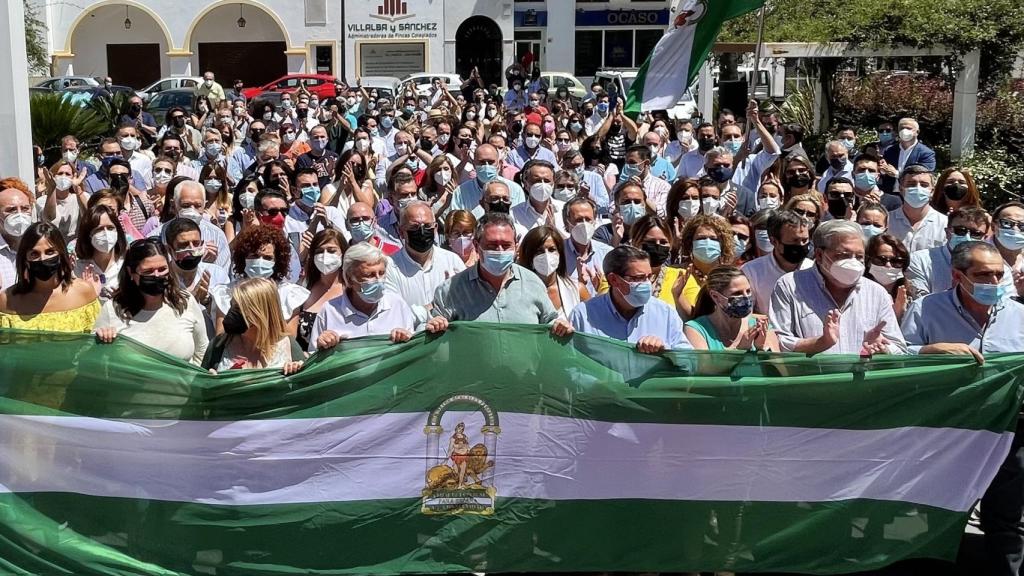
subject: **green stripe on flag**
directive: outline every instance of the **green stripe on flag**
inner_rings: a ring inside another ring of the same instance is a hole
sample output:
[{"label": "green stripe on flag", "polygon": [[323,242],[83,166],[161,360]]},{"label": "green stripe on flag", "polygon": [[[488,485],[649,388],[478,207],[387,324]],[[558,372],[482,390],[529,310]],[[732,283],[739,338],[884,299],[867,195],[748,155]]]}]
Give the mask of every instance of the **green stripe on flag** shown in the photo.
[{"label": "green stripe on flag", "polygon": [[[266,574],[371,574],[469,572],[651,571],[666,572],[730,570],[781,571],[832,574],[878,569],[896,558],[954,558],[967,515],[923,506],[865,500],[824,503],[786,503],[684,502],[637,500],[575,501],[552,502],[505,499],[493,517],[468,515],[442,519],[419,514],[420,500],[399,500],[236,507],[168,503],[56,494],[33,494],[23,498],[0,494],[0,508],[24,512],[27,503],[64,525],[65,538],[88,537],[105,543],[112,559],[130,552],[140,563],[136,574],[216,574],[220,576]],[[98,551],[78,554],[70,550],[49,560],[56,565],[78,564],[77,574],[119,574],[103,567]],[[5,526],[15,537],[26,536],[40,527],[21,521]]]}]

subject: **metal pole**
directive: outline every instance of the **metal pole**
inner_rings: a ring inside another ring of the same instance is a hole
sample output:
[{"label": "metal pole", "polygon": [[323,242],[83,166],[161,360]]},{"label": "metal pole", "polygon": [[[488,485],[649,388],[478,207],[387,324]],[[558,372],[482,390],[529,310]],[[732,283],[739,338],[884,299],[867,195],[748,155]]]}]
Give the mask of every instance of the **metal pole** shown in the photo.
[{"label": "metal pole", "polygon": [[765,14],[767,1],[759,8],[759,22],[755,53],[755,60],[753,70],[753,76],[749,94],[749,98],[754,98],[756,93],[760,68],[760,62],[763,45],[763,38]]}]

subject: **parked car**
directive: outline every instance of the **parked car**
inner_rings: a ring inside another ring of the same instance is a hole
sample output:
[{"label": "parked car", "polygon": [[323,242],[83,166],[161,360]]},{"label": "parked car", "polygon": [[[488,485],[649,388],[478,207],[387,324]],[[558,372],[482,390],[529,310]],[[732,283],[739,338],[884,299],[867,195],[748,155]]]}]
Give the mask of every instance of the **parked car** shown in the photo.
[{"label": "parked car", "polygon": [[401,81],[397,77],[377,76],[361,77],[361,82],[364,89],[369,93],[372,88],[378,91],[378,98],[382,97],[386,97],[393,100],[398,93],[401,85]]},{"label": "parked car", "polygon": [[264,92],[272,91],[277,92],[295,92],[302,83],[310,93],[318,95],[321,100],[336,97],[335,80],[334,75],[318,74],[291,74],[282,77],[272,82],[260,87],[244,88],[242,93],[248,100]]},{"label": "parked car", "polygon": [[192,88],[175,88],[161,91],[153,95],[146,103],[145,109],[153,116],[158,125],[164,124],[167,111],[174,107],[180,107],[191,113],[193,107],[194,93]]},{"label": "parked car", "polygon": [[636,78],[638,71],[635,69],[599,69],[594,78],[594,81],[600,83],[604,90],[609,93],[615,91],[625,102],[630,86]]},{"label": "parked car", "polygon": [[273,105],[276,110],[280,110],[283,92],[268,91],[257,94],[255,97],[248,99],[248,103],[251,110],[253,104],[258,102],[269,103]]},{"label": "parked car", "polygon": [[34,86],[41,88],[47,88],[55,91],[59,91],[68,88],[80,86],[99,86],[102,84],[93,77],[83,76],[61,76],[51,78],[43,79]]},{"label": "parked car", "polygon": [[440,78],[447,86],[450,91],[459,91],[464,80],[457,74],[445,74],[441,73],[437,74],[420,73],[409,75],[401,81],[403,84],[412,80],[415,90],[418,95],[430,95],[432,88],[432,82],[434,78]]},{"label": "parked car", "polygon": [[699,115],[699,108],[695,99],[690,90],[687,90],[673,108],[666,111],[670,119],[690,119]]},{"label": "parked car", "polygon": [[135,94],[134,89],[128,86],[112,85],[109,89],[101,85],[94,86],[91,85],[87,86],[76,86],[57,91],[62,94],[64,99],[78,105],[83,106],[92,100],[99,97],[108,97],[112,94],[116,93]]},{"label": "parked car", "polygon": [[184,76],[178,77],[170,77],[161,79],[137,91],[144,100],[147,100],[157,93],[167,90],[181,88],[186,88],[193,89],[204,80],[200,77]]},{"label": "parked car", "polygon": [[558,72],[548,71],[541,73],[541,79],[547,85],[549,95],[554,95],[559,88],[567,88],[569,94],[574,97],[582,99],[586,97],[587,93],[587,88],[581,81],[571,74],[564,72]]},{"label": "parked car", "polygon": [[57,91],[49,88],[36,86],[31,86],[33,87],[29,87],[29,92],[30,96],[38,94],[51,94]]}]

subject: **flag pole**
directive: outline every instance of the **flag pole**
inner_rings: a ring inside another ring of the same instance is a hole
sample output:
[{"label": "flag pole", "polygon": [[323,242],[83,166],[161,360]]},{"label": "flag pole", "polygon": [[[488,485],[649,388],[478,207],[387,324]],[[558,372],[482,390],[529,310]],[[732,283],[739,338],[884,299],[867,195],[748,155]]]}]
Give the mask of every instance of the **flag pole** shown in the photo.
[{"label": "flag pole", "polygon": [[760,6],[758,20],[759,18],[758,31],[755,52],[755,61],[753,69],[753,76],[749,94],[750,99],[755,98],[759,75],[761,55],[763,47],[763,38],[765,14],[767,4],[767,0]]}]

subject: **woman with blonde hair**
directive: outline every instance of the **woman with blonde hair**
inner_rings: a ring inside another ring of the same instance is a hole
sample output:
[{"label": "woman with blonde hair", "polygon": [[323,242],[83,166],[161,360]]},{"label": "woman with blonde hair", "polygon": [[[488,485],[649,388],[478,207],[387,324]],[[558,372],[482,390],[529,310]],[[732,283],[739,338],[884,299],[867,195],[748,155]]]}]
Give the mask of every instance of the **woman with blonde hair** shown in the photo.
[{"label": "woman with blonde hair", "polygon": [[218,372],[228,370],[274,368],[281,368],[283,375],[289,375],[298,372],[303,366],[304,354],[294,338],[288,336],[285,323],[280,313],[280,304],[277,287],[272,281],[261,278],[251,278],[238,283],[232,291],[232,305],[223,320],[224,332],[213,339],[202,361],[202,367]]},{"label": "woman with blonde hair", "polygon": [[694,349],[715,351],[736,349],[744,351],[749,350],[776,351],[780,349],[776,333],[769,327],[767,316],[753,314],[754,298],[750,283],[742,271],[734,266],[721,266],[712,270],[700,291],[692,311],[692,319],[685,323],[684,332]]}]

